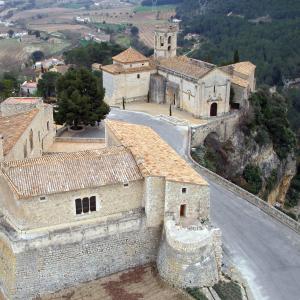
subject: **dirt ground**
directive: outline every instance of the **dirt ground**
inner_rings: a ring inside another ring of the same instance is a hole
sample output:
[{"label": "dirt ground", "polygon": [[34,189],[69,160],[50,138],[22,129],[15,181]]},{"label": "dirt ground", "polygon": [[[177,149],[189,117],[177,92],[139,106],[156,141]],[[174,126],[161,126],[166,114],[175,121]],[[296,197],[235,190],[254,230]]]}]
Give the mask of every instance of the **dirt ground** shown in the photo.
[{"label": "dirt ground", "polygon": [[101,279],[81,284],[75,287],[63,290],[53,294],[43,296],[38,300],[84,300],[138,300],[142,299],[147,300],[187,300],[191,298],[184,295],[161,281],[154,267],[150,265],[138,267],[112,275]]}]

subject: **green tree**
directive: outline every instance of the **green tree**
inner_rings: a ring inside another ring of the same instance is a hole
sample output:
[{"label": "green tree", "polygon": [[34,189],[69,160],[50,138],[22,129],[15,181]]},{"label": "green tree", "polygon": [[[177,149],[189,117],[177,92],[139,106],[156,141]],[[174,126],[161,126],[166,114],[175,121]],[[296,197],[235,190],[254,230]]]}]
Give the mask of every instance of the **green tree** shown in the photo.
[{"label": "green tree", "polygon": [[238,63],[240,61],[239,52],[238,50],[235,50],[234,55],[233,61],[234,63]]},{"label": "green tree", "polygon": [[19,90],[19,84],[16,78],[13,74],[9,73],[4,73],[1,79],[0,80],[0,101],[2,101],[9,97],[17,95]]},{"label": "green tree", "polygon": [[57,82],[57,93],[58,99],[57,103],[58,107],[54,115],[55,121],[59,124],[65,124],[73,126],[76,130],[81,125],[94,125],[96,121],[102,121],[109,112],[109,106],[103,101],[104,95],[104,90],[99,86],[97,77],[94,76],[89,70],[82,68],[78,69],[71,69],[64,75],[59,78]]},{"label": "green tree", "polygon": [[246,180],[247,184],[245,187],[248,191],[254,194],[258,194],[262,187],[262,183],[261,174],[260,168],[258,166],[250,165],[250,164],[245,167],[243,174],[244,179]]},{"label": "green tree", "polygon": [[10,39],[11,38],[12,38],[14,34],[14,31],[11,29],[9,29],[7,33],[8,33]]},{"label": "green tree", "polygon": [[139,28],[135,26],[132,26],[130,31],[132,32],[130,33],[134,36],[138,36],[139,32]]},{"label": "green tree", "polygon": [[38,81],[37,87],[38,95],[39,95],[45,98],[54,97],[56,96],[56,88],[57,80],[60,78],[61,74],[56,72],[51,72],[51,71],[43,74],[42,78]]},{"label": "green tree", "polygon": [[41,61],[45,57],[43,52],[39,50],[36,51],[34,51],[31,55],[31,59],[32,57],[33,62]]}]

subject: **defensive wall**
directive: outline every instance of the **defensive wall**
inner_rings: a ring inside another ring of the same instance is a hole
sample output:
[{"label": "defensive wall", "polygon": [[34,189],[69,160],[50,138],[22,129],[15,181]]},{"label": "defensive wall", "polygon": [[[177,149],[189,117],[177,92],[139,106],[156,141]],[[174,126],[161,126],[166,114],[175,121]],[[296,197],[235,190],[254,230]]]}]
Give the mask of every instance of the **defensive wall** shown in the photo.
[{"label": "defensive wall", "polygon": [[103,223],[88,227],[87,226],[60,230],[38,236],[33,236],[23,239],[7,226],[2,224],[0,236],[0,246],[5,254],[0,261],[1,286],[3,294],[9,299],[29,299],[83,282],[88,281],[137,266],[156,261],[161,234],[161,227],[147,227],[144,213],[137,211],[116,221]]}]

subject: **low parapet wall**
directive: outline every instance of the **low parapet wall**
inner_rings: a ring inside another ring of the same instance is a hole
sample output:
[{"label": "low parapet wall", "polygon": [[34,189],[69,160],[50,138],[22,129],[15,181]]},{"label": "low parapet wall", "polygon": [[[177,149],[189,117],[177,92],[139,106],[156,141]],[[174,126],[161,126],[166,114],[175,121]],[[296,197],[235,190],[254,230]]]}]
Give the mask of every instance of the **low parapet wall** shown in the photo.
[{"label": "low parapet wall", "polygon": [[105,138],[86,138],[68,137],[55,137],[55,142],[60,142],[77,143],[105,143]]},{"label": "low parapet wall", "polygon": [[189,127],[189,141],[188,152],[187,154],[192,165],[195,170],[200,173],[234,193],[256,206],[266,213],[279,221],[300,234],[300,223],[296,221],[266,202],[260,198],[254,195],[243,189],[231,182],[211,171],[194,161],[190,154],[191,148],[191,130]]}]

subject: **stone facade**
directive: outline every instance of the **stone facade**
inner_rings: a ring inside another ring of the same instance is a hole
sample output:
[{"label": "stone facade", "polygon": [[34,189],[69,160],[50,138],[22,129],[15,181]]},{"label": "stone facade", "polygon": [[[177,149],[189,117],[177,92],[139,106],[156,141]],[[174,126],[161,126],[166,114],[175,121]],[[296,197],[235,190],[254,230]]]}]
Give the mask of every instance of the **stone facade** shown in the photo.
[{"label": "stone facade", "polygon": [[[55,133],[53,117],[53,110],[52,106],[44,104],[40,98],[10,98],[1,103],[1,112],[0,123],[2,119],[4,128],[0,125],[0,132],[4,137],[3,143],[9,143],[9,148],[6,152],[4,144],[0,149],[3,154],[3,160],[9,161],[41,156],[43,152],[46,152],[52,144],[55,136]],[[11,127],[6,129],[5,122],[11,123]],[[28,102],[27,99],[31,99]]]},{"label": "stone facade", "polygon": [[[135,101],[145,101],[171,105],[175,108],[189,112],[196,118],[206,118],[227,115],[231,109],[247,108],[249,95],[255,90],[255,66],[249,62],[243,62],[227,66],[221,67],[199,60],[192,59],[185,56],[176,56],[177,42],[177,36],[178,28],[174,24],[166,27],[157,27],[155,30],[154,55],[149,60],[145,57],[141,58],[141,54],[130,48],[118,55],[122,58],[114,61],[114,65],[102,66],[103,74],[103,85],[106,90],[105,101],[110,105],[120,105],[124,99],[126,102]],[[143,64],[139,61],[144,58]],[[232,90],[235,94],[232,98]],[[131,55],[133,51],[135,55]]]},{"label": "stone facade", "polygon": [[[106,136],[107,148],[70,154],[51,155],[21,161],[5,162],[1,164],[0,183],[1,195],[0,202],[2,217],[0,221],[0,280],[2,292],[8,299],[32,299],[41,295],[137,266],[156,261],[159,272],[163,279],[178,287],[187,287],[212,285],[219,280],[222,255],[220,250],[221,240],[220,232],[209,225],[209,186],[201,177],[149,128],[115,121],[107,121]],[[95,208],[89,203],[87,208],[83,203],[83,211],[78,212],[77,199],[90,199],[95,196]],[[31,186],[32,175],[28,175],[27,184],[20,178],[29,172],[45,173]],[[74,180],[78,186],[72,187],[73,182],[65,177],[77,172]],[[113,164],[103,170],[108,163],[121,165],[117,176]],[[64,179],[64,186],[55,180],[57,175]],[[84,177],[79,175],[87,172],[90,176]],[[103,163],[94,167],[98,160]],[[66,168],[60,165],[63,160]],[[153,150],[153,142],[157,148]],[[176,161],[176,166],[170,163]]]}]

